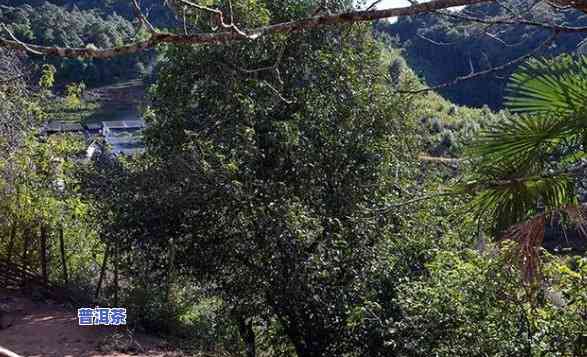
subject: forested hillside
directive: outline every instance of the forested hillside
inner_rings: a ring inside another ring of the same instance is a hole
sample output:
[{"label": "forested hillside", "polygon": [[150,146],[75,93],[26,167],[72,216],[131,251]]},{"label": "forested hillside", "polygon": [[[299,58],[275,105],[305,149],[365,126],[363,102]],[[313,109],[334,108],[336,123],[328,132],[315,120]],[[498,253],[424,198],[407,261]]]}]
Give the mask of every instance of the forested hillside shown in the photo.
[{"label": "forested hillside", "polygon": [[[96,9],[89,6],[84,7],[75,2],[77,6],[59,5],[43,1],[36,3],[18,1],[14,4],[21,6],[13,7],[4,4],[0,6],[0,21],[8,25],[12,33],[22,41],[34,41],[41,44],[68,47],[82,47],[93,46],[101,48],[120,45],[143,35],[135,30],[128,16],[124,17],[107,7],[105,2],[100,2],[101,6]],[[102,60],[86,61],[79,59],[60,61],[52,59],[35,58],[34,64],[50,63],[58,69],[57,84],[62,85],[73,82],[83,82],[89,86],[94,86],[113,83],[124,80],[133,79],[146,75],[154,64],[155,59],[153,53],[147,53],[143,55],[113,59],[108,61]]]},{"label": "forested hillside", "polygon": [[[379,357],[477,356],[582,357],[587,354],[587,126],[587,59],[574,50],[586,35],[587,1],[527,1],[439,0],[377,11],[351,0],[89,1],[6,1],[0,7],[0,195],[0,357],[44,356]],[[515,66],[475,80],[457,78],[521,56]],[[456,79],[456,86],[434,91],[428,86]],[[442,13],[456,5],[471,5],[462,12]],[[399,15],[397,23],[377,21]]]},{"label": "forested hillside", "polygon": [[[460,76],[465,76],[507,63],[537,49],[540,56],[552,56],[563,53],[577,52],[578,46],[585,38],[580,34],[570,35],[556,39],[545,48],[541,48],[541,44],[549,37],[549,30],[520,24],[496,26],[481,22],[472,22],[463,21],[463,17],[482,18],[489,16],[496,18],[506,18],[511,15],[512,11],[497,4],[468,6],[463,13],[456,16],[427,14],[413,17],[403,17],[393,24],[379,23],[377,28],[397,39],[396,45],[405,49],[404,55],[411,67],[430,86],[441,85],[451,81]],[[474,79],[461,82],[438,90],[441,94],[450,100],[461,105],[480,107],[487,105],[493,109],[503,108],[503,99],[508,78],[520,63],[503,69]],[[580,27],[587,25],[587,18],[576,11],[566,11],[558,14],[548,10],[548,4],[539,4],[530,10],[531,18],[536,21],[564,23],[570,26]],[[528,2],[512,1],[513,13],[525,14]]]},{"label": "forested hillside", "polygon": [[[68,10],[76,8],[82,10],[93,10],[105,14],[110,15],[115,13],[128,19],[132,19],[133,13],[132,6],[130,1],[110,0],[23,0],[6,0],[2,2],[6,6],[16,7],[24,5],[29,5],[33,7],[37,7],[49,4],[53,4]],[[145,8],[149,9],[149,15],[150,21],[160,26],[170,26],[175,22],[172,14],[167,9],[163,1],[152,0],[142,0],[141,3]]]}]

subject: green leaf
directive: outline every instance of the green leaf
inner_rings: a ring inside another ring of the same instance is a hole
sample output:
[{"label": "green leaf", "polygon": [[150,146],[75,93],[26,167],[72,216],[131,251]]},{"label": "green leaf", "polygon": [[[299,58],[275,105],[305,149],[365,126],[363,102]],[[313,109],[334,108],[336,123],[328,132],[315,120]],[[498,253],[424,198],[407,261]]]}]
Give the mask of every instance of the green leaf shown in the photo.
[{"label": "green leaf", "polygon": [[509,108],[515,111],[531,113],[560,113],[565,114],[582,111],[587,103],[587,59],[583,57],[574,57],[566,55],[553,60],[541,60],[531,61],[514,74],[507,89],[510,94],[506,98],[506,102]]}]

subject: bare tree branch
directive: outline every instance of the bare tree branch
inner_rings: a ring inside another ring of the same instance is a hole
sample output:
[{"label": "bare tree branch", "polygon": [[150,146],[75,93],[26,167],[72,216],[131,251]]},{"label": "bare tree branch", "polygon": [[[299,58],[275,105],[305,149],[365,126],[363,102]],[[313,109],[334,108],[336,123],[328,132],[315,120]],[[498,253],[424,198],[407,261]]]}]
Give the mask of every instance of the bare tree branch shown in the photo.
[{"label": "bare tree branch", "polygon": [[138,2],[138,0],[132,0],[133,12],[134,10],[135,15],[139,20],[147,29],[150,33],[155,33],[156,31],[153,25],[149,22],[147,18],[142,11]]},{"label": "bare tree branch", "polygon": [[488,31],[485,31],[484,34],[490,38],[498,42],[504,46],[507,47],[515,47],[519,46],[524,43],[529,39],[526,38],[521,38],[523,39],[518,42],[514,43],[508,43],[499,37],[498,36],[497,34],[493,34]]},{"label": "bare tree branch", "polygon": [[433,40],[419,33],[417,33],[416,36],[426,41],[438,46],[450,46],[455,44],[455,42],[449,43],[442,42]]},{"label": "bare tree branch", "polygon": [[558,6],[558,7],[563,9],[567,8],[572,8],[577,9],[585,13],[587,13],[587,1],[585,0],[552,0],[548,1],[548,3],[554,6]]},{"label": "bare tree branch", "polygon": [[234,24],[234,20],[232,10],[232,3],[233,2],[229,1],[230,17],[230,23],[226,23],[224,19],[224,13],[220,10],[197,4],[187,0],[177,0],[180,2],[189,7],[193,7],[197,9],[212,13],[218,17],[219,24],[222,28],[232,30],[237,34],[245,38],[253,40],[257,37],[253,34],[248,34],[244,31],[240,29]]},{"label": "bare tree branch", "polygon": [[508,68],[514,65],[522,62],[531,57],[532,57],[545,48],[547,48],[558,35],[558,31],[553,31],[552,35],[533,50],[523,55],[501,65],[490,68],[486,70],[471,73],[467,75],[458,77],[448,82],[437,85],[416,90],[404,91],[398,91],[399,93],[410,94],[417,94],[453,86],[461,82],[469,80],[487,75],[491,73],[498,72]]},{"label": "bare tree branch", "polygon": [[266,80],[261,82],[270,89],[280,100],[289,105],[294,103],[294,101],[286,98],[274,87],[267,81]]},{"label": "bare tree branch", "polygon": [[462,20],[464,21],[473,22],[491,25],[524,25],[539,28],[556,31],[560,33],[576,33],[587,32],[587,27],[573,27],[555,24],[551,24],[535,21],[531,21],[520,18],[491,18],[485,19],[481,18],[457,13],[445,12],[437,12],[444,16]]},{"label": "bare tree branch", "polygon": [[22,46],[26,51],[35,54],[39,55],[43,54],[32,49],[26,44],[18,40],[16,37],[5,24],[2,23],[2,29],[8,33],[8,34],[13,40],[15,42]]},{"label": "bare tree branch", "polygon": [[367,7],[367,10],[370,10],[374,8],[380,3],[383,1],[381,0],[377,0],[375,1]]},{"label": "bare tree branch", "polygon": [[[318,27],[348,23],[367,22],[393,17],[410,16],[454,7],[492,2],[496,0],[437,0],[405,7],[377,10],[361,10],[331,15],[323,14],[302,19],[269,25],[247,30],[240,30],[233,24],[223,24],[231,31],[192,34],[188,35],[161,32],[157,31],[152,33],[149,39],[128,44],[123,46],[103,49],[89,48],[68,48],[43,46],[28,44],[12,39],[0,38],[0,47],[13,49],[24,50],[30,53],[67,58],[110,58],[121,55],[132,54],[152,48],[160,44],[192,45],[203,44],[219,44],[245,40],[252,40],[272,34],[288,32],[297,32]],[[204,11],[209,11],[220,15],[219,10],[204,7],[185,0],[178,0],[184,3]]]},{"label": "bare tree branch", "polygon": [[0,356],[5,357],[23,357],[15,353],[0,346]]}]

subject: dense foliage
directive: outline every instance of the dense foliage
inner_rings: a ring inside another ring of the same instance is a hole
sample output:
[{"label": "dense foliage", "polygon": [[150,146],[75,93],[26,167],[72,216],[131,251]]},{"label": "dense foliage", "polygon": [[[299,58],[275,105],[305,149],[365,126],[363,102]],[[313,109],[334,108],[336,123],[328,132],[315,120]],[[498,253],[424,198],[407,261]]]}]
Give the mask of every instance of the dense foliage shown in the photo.
[{"label": "dense foliage", "polygon": [[0,55],[0,78],[6,80],[0,87],[0,116],[2,131],[0,143],[0,235],[0,256],[5,260],[22,268],[40,272],[45,286],[50,281],[58,285],[76,282],[81,289],[89,284],[84,281],[91,272],[93,259],[87,259],[96,254],[95,247],[100,243],[94,239],[86,220],[87,202],[83,201],[76,190],[77,182],[73,173],[76,169],[76,159],[82,149],[80,139],[71,136],[43,138],[38,136],[38,126],[45,118],[44,108],[53,83],[53,72],[46,66],[39,82],[40,91],[32,92],[25,79],[30,75],[19,56],[12,52],[2,51]]}]

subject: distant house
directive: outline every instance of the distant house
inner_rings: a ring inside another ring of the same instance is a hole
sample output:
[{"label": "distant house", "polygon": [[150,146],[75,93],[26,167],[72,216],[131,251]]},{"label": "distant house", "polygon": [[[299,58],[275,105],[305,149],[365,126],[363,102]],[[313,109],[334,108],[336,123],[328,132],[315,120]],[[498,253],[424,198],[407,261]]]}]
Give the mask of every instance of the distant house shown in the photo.
[{"label": "distant house", "polygon": [[46,135],[60,134],[67,133],[84,133],[84,128],[80,124],[74,123],[62,122],[57,121],[51,122],[46,124],[41,130],[41,134]]},{"label": "distant house", "polygon": [[119,134],[123,133],[127,133],[140,132],[145,128],[145,122],[141,120],[124,120],[122,121],[106,121],[102,122],[102,134],[106,137],[114,137]]},{"label": "distant house", "polygon": [[100,134],[102,130],[102,123],[90,123],[84,125],[85,129],[88,134],[95,135]]},{"label": "distant house", "polygon": [[88,144],[86,155],[87,158],[91,158],[98,152],[102,151],[103,146],[98,142],[102,142],[108,145],[104,149],[114,156],[123,155],[134,155],[144,153],[143,132],[146,126],[144,120],[123,120],[121,121],[105,121],[98,123],[91,123],[82,125],[73,123],[62,122],[56,121],[47,123],[41,130],[41,134],[49,136],[54,134],[73,133],[78,133],[84,135]]},{"label": "distant house", "polygon": [[141,120],[125,120],[123,121],[118,121],[102,122],[102,133],[106,142],[110,147],[110,151],[114,156],[121,155],[134,155],[143,153],[145,151],[144,147],[142,134],[145,127],[145,122]]}]

